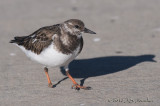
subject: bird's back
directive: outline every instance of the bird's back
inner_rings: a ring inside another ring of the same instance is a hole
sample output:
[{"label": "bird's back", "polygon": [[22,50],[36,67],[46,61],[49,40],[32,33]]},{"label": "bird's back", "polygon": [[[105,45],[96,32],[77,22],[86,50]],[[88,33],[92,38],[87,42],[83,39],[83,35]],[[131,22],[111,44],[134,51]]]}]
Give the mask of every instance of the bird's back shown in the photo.
[{"label": "bird's back", "polygon": [[11,43],[15,43],[20,46],[23,46],[25,49],[30,50],[35,53],[38,54],[39,54],[52,43],[53,39],[52,39],[54,35],[55,34],[59,35],[60,31],[59,26],[59,24],[55,24],[57,25],[43,27],[39,29],[33,33],[27,36],[15,37],[14,38],[14,39],[9,42]]}]

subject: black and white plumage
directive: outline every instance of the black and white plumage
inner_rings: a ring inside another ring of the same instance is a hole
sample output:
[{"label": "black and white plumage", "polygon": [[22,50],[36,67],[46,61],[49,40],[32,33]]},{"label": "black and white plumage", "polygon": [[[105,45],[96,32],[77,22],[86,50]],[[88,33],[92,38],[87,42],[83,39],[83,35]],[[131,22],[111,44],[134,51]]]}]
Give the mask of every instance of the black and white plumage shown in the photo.
[{"label": "black and white plumage", "polygon": [[86,28],[85,27],[84,23],[80,20],[76,19],[71,19],[59,24],[43,27],[39,29],[33,33],[28,36],[16,37],[12,40],[11,39],[10,43],[15,43],[27,56],[33,60],[46,66],[55,67],[59,66],[60,67],[64,67],[66,71],[70,70],[68,68],[69,63],[80,53],[83,47],[83,40],[82,35],[83,31],[85,33],[95,34],[96,33]]}]

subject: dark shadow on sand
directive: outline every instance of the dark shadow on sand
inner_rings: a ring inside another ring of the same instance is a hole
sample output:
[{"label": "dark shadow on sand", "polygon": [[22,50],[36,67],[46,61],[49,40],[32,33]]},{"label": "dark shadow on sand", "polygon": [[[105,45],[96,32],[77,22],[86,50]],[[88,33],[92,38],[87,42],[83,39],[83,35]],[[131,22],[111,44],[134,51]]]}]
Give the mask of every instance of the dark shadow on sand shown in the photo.
[{"label": "dark shadow on sand", "polygon": [[[90,77],[94,77],[104,75],[113,73],[125,70],[134,66],[137,64],[144,62],[154,62],[156,61],[152,59],[156,56],[154,55],[149,54],[149,55],[131,56],[116,56],[100,57],[88,59],[85,59],[75,60],[70,63],[70,73],[73,78],[84,78],[81,81],[80,85],[83,85],[85,80],[86,79]],[[62,74],[65,75],[65,71],[61,69]]]}]

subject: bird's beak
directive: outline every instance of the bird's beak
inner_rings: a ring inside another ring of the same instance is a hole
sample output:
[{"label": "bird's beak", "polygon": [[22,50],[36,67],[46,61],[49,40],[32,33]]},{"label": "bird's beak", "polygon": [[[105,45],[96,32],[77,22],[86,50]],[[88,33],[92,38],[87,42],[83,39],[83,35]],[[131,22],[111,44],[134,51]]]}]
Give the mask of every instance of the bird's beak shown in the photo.
[{"label": "bird's beak", "polygon": [[86,28],[84,28],[84,33],[96,34],[96,33]]}]

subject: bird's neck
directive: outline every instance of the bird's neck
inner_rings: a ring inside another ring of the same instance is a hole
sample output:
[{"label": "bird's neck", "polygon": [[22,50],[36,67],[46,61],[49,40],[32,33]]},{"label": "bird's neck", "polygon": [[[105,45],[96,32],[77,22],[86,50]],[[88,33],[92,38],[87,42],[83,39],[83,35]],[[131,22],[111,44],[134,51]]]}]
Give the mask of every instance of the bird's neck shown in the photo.
[{"label": "bird's neck", "polygon": [[79,41],[80,37],[77,37],[79,36],[72,34],[74,33],[71,33],[67,30],[66,29],[64,25],[65,24],[62,24],[60,30],[61,28],[61,34],[60,39],[64,45],[69,45],[67,46],[72,45],[77,42],[78,39]]}]

